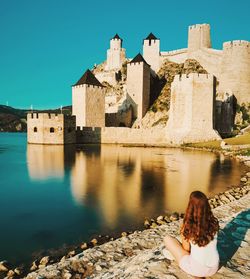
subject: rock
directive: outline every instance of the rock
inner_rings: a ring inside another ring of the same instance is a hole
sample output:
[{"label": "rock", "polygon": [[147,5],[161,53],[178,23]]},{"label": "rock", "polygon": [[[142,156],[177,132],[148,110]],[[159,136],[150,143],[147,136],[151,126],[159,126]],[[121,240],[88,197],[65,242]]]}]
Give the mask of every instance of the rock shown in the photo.
[{"label": "rock", "polygon": [[122,237],[126,237],[127,235],[127,233],[126,232],[122,232],[121,235]]},{"label": "rock", "polygon": [[74,256],[76,254],[75,250],[73,250],[69,252],[68,255],[70,257]]},{"label": "rock", "polygon": [[123,251],[126,256],[129,257],[133,256],[134,254],[133,250],[130,248],[124,248],[124,250]]},{"label": "rock", "polygon": [[46,257],[43,257],[40,261],[39,265],[46,266],[48,264],[50,259],[49,256],[44,256]]},{"label": "rock", "polygon": [[154,228],[158,227],[157,223],[153,222],[150,227],[150,228]]},{"label": "rock", "polygon": [[14,269],[15,274],[20,275],[24,272],[23,271],[22,269],[17,267],[17,268]]},{"label": "rock", "polygon": [[12,278],[15,274],[16,273],[12,270],[9,270],[7,274],[7,278]]},{"label": "rock", "polygon": [[161,220],[157,221],[157,224],[160,225],[165,225],[166,223],[166,221],[164,220]]},{"label": "rock", "polygon": [[226,142],[222,140],[220,146],[222,149],[226,147],[227,143]]},{"label": "rock", "polygon": [[246,175],[249,179],[250,177],[250,172],[247,172]]},{"label": "rock", "polygon": [[227,198],[223,193],[221,196],[220,194],[220,199],[222,202],[222,203],[226,204],[230,202],[229,198]]},{"label": "rock", "polygon": [[150,222],[146,219],[144,222],[144,226],[147,228],[151,227],[150,226]]},{"label": "rock", "polygon": [[102,269],[103,268],[99,265],[96,265],[95,268],[97,271],[101,271]]},{"label": "rock", "polygon": [[171,221],[169,217],[170,216],[165,216],[164,219],[167,223],[170,223]]},{"label": "rock", "polygon": [[88,247],[87,243],[82,243],[84,244],[81,244],[80,248],[83,250],[87,249]]},{"label": "rock", "polygon": [[95,239],[93,239],[90,241],[94,247],[96,244],[97,246],[98,240],[94,238]]},{"label": "rock", "polygon": [[64,273],[63,278],[65,279],[69,279],[73,276],[72,275],[71,273],[67,271],[67,272]]},{"label": "rock", "polygon": [[245,177],[243,177],[239,180],[242,182],[247,182],[249,180]]},{"label": "rock", "polygon": [[161,221],[165,218],[162,216],[158,216],[157,218],[157,222],[160,221]]},{"label": "rock", "polygon": [[60,262],[65,262],[66,258],[66,256],[63,256],[60,260]]},{"label": "rock", "polygon": [[179,214],[177,212],[173,212],[175,213],[171,214],[170,219],[172,221],[177,221],[179,218]]},{"label": "rock", "polygon": [[1,261],[0,264],[0,271],[7,272],[9,269],[9,263],[6,261]]},{"label": "rock", "polygon": [[38,261],[36,260],[32,262],[32,267],[31,265],[30,271],[33,271],[37,269],[38,267]]}]

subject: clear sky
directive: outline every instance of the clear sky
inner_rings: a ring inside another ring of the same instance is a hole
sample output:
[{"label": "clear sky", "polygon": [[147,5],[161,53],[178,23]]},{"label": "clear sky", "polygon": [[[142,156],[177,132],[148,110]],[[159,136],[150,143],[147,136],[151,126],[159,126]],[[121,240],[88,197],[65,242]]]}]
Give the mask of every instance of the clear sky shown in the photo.
[{"label": "clear sky", "polygon": [[109,41],[117,32],[123,39],[123,45],[126,49],[127,57],[132,57],[142,50],[142,40],[151,32],[161,39],[161,50],[164,51],[187,47],[187,29],[189,25],[200,23],[209,23],[211,27],[212,44],[214,48],[221,49],[224,41],[240,39],[250,41],[250,0],[171,0],[84,0],[0,0],[0,104],[8,104],[14,107],[27,108],[32,104],[35,109],[44,108],[52,108],[71,104],[71,85],[76,82],[87,68],[91,68],[96,63],[100,63],[106,59],[106,51],[109,47]]}]

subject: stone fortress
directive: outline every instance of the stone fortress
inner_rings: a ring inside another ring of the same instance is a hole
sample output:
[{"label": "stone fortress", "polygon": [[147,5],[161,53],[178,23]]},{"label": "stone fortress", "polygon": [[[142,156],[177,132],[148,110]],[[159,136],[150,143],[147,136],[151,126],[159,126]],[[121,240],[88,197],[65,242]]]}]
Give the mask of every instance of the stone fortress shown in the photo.
[{"label": "stone fortress", "polygon": [[[107,52],[107,60],[100,65],[94,67],[93,71],[87,70],[79,80],[72,87],[72,116],[50,114],[44,113],[29,113],[27,117],[28,131],[28,143],[47,144],[90,143],[113,143],[136,144],[179,144],[220,139],[220,134],[230,134],[233,128],[236,104],[241,105],[250,103],[250,42],[238,40],[224,43],[222,50],[216,50],[211,48],[210,28],[209,24],[197,24],[188,28],[188,48],[165,52],[160,50],[160,40],[151,33],[143,41],[143,54],[138,54],[132,59],[126,58],[126,52],[122,45],[123,41],[117,33],[110,41],[110,48]],[[150,108],[152,96],[152,82],[157,76],[158,71],[166,60],[178,63],[183,63],[188,59],[194,59],[206,70],[208,74],[191,73],[187,75],[176,75],[171,85],[170,107],[167,125],[163,128],[152,127],[144,128],[133,125],[140,122]]]}]

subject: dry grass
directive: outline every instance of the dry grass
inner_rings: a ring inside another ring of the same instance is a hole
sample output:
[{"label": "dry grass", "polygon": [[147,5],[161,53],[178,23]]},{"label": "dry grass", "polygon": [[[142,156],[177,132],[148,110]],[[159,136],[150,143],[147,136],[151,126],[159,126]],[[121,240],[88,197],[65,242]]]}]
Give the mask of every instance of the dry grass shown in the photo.
[{"label": "dry grass", "polygon": [[[250,133],[248,133],[243,135],[242,135],[232,138],[223,139],[227,144],[232,145],[241,145],[250,144]],[[189,144],[188,146],[198,147],[203,148],[216,149],[220,149],[221,140],[217,141],[212,141],[197,143]]]}]

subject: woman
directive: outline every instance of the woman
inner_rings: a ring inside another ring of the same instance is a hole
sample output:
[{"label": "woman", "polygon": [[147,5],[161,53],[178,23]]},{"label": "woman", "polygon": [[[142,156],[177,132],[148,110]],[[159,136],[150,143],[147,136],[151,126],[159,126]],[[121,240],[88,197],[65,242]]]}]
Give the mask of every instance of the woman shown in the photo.
[{"label": "woman", "polygon": [[204,278],[207,276],[211,276],[216,273],[219,267],[219,255],[217,249],[217,233],[219,229],[218,220],[213,216],[207,197],[201,191],[193,191],[191,194],[181,229],[181,234],[182,244],[176,239],[168,235],[164,239],[165,246],[171,253],[177,261],[182,270],[196,278]]}]

